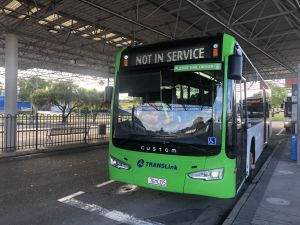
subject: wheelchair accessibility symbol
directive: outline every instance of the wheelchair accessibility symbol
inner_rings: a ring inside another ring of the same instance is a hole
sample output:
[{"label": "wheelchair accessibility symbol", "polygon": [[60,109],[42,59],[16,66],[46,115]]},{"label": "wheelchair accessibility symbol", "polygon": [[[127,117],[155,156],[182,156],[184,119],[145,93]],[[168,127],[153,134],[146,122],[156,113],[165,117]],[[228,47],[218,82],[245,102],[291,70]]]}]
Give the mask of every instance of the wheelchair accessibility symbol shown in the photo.
[{"label": "wheelchair accessibility symbol", "polygon": [[216,145],[216,138],[214,137],[208,137],[208,145]]}]

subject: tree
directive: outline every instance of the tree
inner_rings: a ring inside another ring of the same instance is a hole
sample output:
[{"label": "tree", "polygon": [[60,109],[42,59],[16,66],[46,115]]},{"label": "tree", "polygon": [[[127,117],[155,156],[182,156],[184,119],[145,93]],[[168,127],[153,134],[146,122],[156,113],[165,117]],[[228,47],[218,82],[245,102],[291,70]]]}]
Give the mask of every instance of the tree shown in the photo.
[{"label": "tree", "polygon": [[[30,98],[33,105],[37,108],[42,108],[47,105],[54,105],[58,107],[62,114],[62,122],[67,122],[68,117],[75,109],[84,106],[91,111],[94,117],[94,122],[98,112],[102,109],[109,107],[103,103],[103,92],[99,92],[95,89],[91,90],[87,90],[76,85],[71,81],[58,81],[47,83],[45,83],[49,85],[40,85],[41,88],[33,89],[31,83],[27,80],[21,80],[23,88],[23,99]],[[31,90],[31,94],[24,94],[30,91],[27,90]]]},{"label": "tree", "polygon": [[31,96],[32,100],[32,104],[34,104],[37,108],[41,109],[42,108],[46,105],[50,104],[49,93],[47,89],[38,89],[34,91]]},{"label": "tree", "polygon": [[4,95],[3,90],[4,92],[4,85],[0,80],[0,94],[3,95]]},{"label": "tree", "polygon": [[263,92],[261,91],[258,92],[252,95],[254,96],[252,97],[261,98],[263,97]]},{"label": "tree", "polygon": [[272,108],[279,108],[282,103],[284,100],[284,99],[288,94],[288,90],[284,87],[279,86],[276,84],[272,82],[268,82],[269,87],[270,85],[271,91],[271,104]]},{"label": "tree", "polygon": [[32,102],[32,98],[31,100],[32,94],[33,92],[38,89],[42,89],[46,88],[49,84],[47,81],[37,76],[32,76],[28,78],[19,78],[18,80],[19,92],[18,96],[20,100]]},{"label": "tree", "polygon": [[80,88],[71,81],[55,81],[57,82],[52,82],[48,88],[34,90],[32,95],[32,100],[33,104],[40,108],[41,108],[48,104],[54,105],[58,107],[62,114],[62,123],[67,122],[68,117],[72,113],[74,109],[80,107],[86,100],[86,95],[85,90]]},{"label": "tree", "polygon": [[85,94],[83,89],[81,89],[71,81],[56,81],[58,82],[53,82],[51,86],[48,90],[48,97],[50,102],[61,110],[62,114],[62,122],[66,122],[68,117],[72,112],[74,109],[79,107],[84,104],[84,102],[86,99],[86,94]]},{"label": "tree", "polygon": [[91,113],[93,116],[93,122],[95,122],[97,115],[99,112],[100,111],[107,108],[107,106],[104,102],[104,93],[102,92],[100,92],[95,89],[91,90],[88,90],[87,89],[85,99],[86,97],[85,105],[91,112]]},{"label": "tree", "polygon": [[40,89],[44,89],[50,84],[47,81],[37,76],[32,76],[28,78],[19,78],[18,80],[19,92],[18,96],[20,100],[24,101],[28,101],[32,103],[32,113],[35,114],[35,113],[39,107],[39,106],[33,103],[33,101],[32,96],[35,91]]}]

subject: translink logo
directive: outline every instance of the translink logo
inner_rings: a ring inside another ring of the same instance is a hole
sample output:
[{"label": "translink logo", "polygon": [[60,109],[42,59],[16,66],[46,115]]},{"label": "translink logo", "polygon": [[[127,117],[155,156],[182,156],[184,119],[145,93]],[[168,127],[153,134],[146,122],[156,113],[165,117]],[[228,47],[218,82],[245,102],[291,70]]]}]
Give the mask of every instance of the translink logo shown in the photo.
[{"label": "translink logo", "polygon": [[137,161],[137,166],[140,168],[144,166],[147,167],[155,168],[168,169],[173,170],[177,170],[177,166],[175,165],[166,164],[166,163],[150,162],[146,161],[146,162],[142,159],[141,159]]}]

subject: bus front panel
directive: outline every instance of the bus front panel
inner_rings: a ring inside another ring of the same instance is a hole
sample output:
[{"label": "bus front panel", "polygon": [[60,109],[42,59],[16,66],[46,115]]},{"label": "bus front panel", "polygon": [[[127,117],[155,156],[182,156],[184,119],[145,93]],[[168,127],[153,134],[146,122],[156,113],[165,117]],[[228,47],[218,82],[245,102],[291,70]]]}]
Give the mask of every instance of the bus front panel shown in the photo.
[{"label": "bus front panel", "polygon": [[[111,179],[125,182],[148,188],[165,191],[209,196],[223,198],[230,198],[234,197],[236,192],[235,179],[235,160],[231,160],[221,155],[216,156],[204,157],[172,156],[153,153],[141,153],[137,154],[132,151],[128,151],[111,146],[110,157],[111,157],[129,165],[130,169],[123,169],[110,165],[110,177]],[[209,171],[214,169],[222,169],[223,171],[222,179],[207,180],[203,177],[196,177],[192,178],[190,174],[196,174],[199,172]]]}]

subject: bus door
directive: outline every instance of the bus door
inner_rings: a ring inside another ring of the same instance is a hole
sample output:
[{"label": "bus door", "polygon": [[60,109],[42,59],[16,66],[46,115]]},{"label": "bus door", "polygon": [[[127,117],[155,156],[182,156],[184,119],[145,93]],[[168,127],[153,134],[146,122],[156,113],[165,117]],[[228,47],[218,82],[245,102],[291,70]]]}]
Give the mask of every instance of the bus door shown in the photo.
[{"label": "bus door", "polygon": [[247,124],[247,110],[246,105],[247,107],[246,100],[246,82],[244,81],[236,81],[235,85],[236,113],[236,142],[235,140],[236,148],[236,155],[237,177],[237,188],[240,186],[244,179],[246,175],[246,166],[247,144],[247,128],[246,130]]}]

